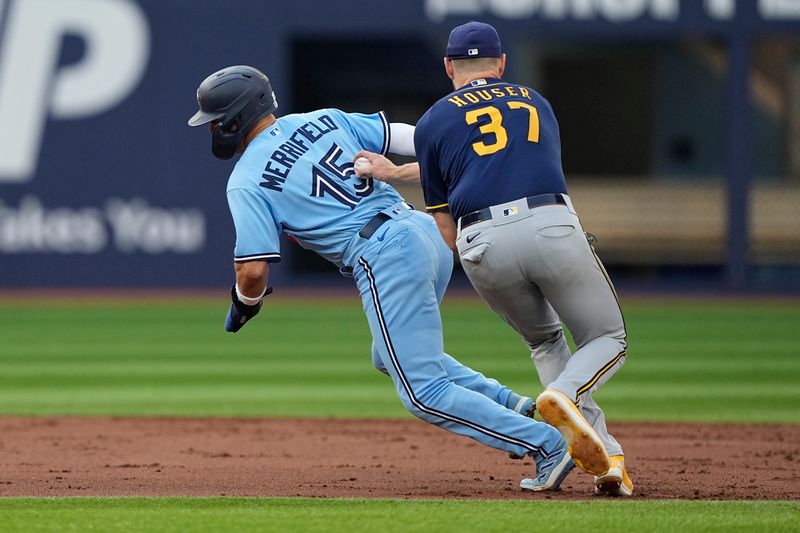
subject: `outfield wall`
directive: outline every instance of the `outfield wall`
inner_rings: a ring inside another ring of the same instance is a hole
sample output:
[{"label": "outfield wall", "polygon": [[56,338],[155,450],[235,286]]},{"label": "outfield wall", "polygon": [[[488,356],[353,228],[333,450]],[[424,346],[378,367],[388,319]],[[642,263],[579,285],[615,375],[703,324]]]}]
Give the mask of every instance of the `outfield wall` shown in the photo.
[{"label": "outfield wall", "polygon": [[[353,112],[386,109],[391,117],[411,123],[450,86],[441,73],[441,53],[450,27],[472,18],[496,24],[510,53],[509,76],[542,89],[562,116],[566,170],[585,221],[601,236],[601,252],[613,273],[647,279],[655,288],[668,284],[675,267],[711,287],[800,289],[800,210],[797,206],[800,112],[800,0],[703,1],[671,0],[532,0],[298,1],[286,5],[255,0],[163,0],[0,0],[0,113],[6,124],[0,132],[0,287],[197,287],[226,285],[230,280],[233,231],[223,193],[230,164],[211,157],[206,132],[187,128],[197,84],[209,73],[228,64],[245,63],[262,67],[272,76],[282,114],[333,105]],[[274,269],[275,283],[302,285],[333,277],[335,271],[284,241],[284,263]],[[570,115],[583,99],[595,109],[592,94],[617,111],[609,116]],[[772,39],[778,43],[760,58],[760,42]],[[576,84],[585,97],[562,100]]]}]

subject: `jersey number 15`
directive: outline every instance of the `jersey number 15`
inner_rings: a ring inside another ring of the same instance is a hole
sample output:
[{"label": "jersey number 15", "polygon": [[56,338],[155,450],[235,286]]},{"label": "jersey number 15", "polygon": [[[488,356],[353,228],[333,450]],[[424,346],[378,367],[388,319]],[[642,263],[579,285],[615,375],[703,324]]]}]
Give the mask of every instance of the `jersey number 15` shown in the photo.
[{"label": "jersey number 15", "polygon": [[[328,196],[353,210],[361,199],[372,193],[374,189],[373,178],[356,178],[354,167],[354,163],[347,160],[340,162],[339,160],[343,153],[343,149],[334,142],[331,147],[318,163],[319,168],[316,164],[312,166],[312,185],[311,196],[318,197]],[[343,184],[351,179],[355,178],[353,185],[355,195],[349,192]]]},{"label": "jersey number 15", "polygon": [[[468,125],[476,124],[482,116],[489,116],[489,122],[479,127],[480,134],[494,134],[495,142],[490,144],[480,141],[474,142],[472,146],[475,152],[480,156],[493,154],[505,148],[508,143],[508,136],[507,131],[502,124],[503,116],[500,110],[494,106],[487,106],[469,111],[465,115],[465,120]],[[529,124],[527,140],[534,143],[539,143],[540,125],[537,108],[523,102],[515,101],[510,101],[505,104],[512,110],[527,110],[529,114]]]}]

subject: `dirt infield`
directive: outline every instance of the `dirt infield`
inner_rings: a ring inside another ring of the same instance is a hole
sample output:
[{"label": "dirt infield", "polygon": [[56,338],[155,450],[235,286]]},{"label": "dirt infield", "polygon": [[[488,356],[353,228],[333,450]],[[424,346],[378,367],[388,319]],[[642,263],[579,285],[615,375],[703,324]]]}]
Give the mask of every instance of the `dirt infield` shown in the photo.
[{"label": "dirt infield", "polygon": [[[532,461],[512,461],[504,454],[415,420],[178,419],[158,418],[49,417],[45,418],[0,417],[0,496],[90,496],[181,495],[523,499],[583,499],[592,497],[591,476],[573,470],[558,493],[536,494],[519,490],[518,481],[534,473]],[[674,423],[620,423],[610,428],[626,448],[628,468],[636,486],[635,497],[646,499],[800,499],[800,425],[709,425]]]}]

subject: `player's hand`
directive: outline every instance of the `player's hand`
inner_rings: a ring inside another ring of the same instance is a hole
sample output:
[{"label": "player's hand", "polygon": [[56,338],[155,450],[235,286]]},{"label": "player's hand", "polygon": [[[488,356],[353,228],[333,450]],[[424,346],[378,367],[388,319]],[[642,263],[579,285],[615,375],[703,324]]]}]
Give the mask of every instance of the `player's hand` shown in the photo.
[{"label": "player's hand", "polygon": [[379,154],[365,150],[362,150],[356,154],[353,160],[355,162],[358,158],[363,157],[369,161],[370,165],[363,167],[356,165],[354,169],[357,177],[362,178],[368,178],[372,177],[381,181],[387,181],[392,180],[398,167],[387,158]]},{"label": "player's hand", "polygon": [[[236,292],[236,287],[234,283],[231,292],[232,303],[225,320],[225,331],[234,333],[241,329],[245,323],[253,317],[258,314],[263,303],[263,298],[255,305],[247,305],[240,301]],[[264,297],[272,293],[273,289],[269,286],[264,293]]]}]

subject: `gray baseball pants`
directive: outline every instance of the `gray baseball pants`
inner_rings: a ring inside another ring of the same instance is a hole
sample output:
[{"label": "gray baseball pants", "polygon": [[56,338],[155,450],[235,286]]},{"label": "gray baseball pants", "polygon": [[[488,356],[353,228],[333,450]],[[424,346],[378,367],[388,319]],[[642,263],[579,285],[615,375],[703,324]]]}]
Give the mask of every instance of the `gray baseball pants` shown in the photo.
[{"label": "gray baseball pants", "polygon": [[[609,455],[623,455],[620,445],[608,432],[603,412],[591,394],[607,381],[624,363],[627,345],[625,324],[614,288],[602,264],[587,240],[574,208],[567,197],[567,205],[548,205],[529,208],[526,198],[491,207],[492,218],[458,229],[456,244],[463,268],[477,292],[500,316],[520,334],[531,350],[532,358],[543,386],[560,391],[576,402],[586,420],[592,425],[603,442]],[[577,349],[574,354],[569,350],[561,324],[562,320],[573,336]]]}]

